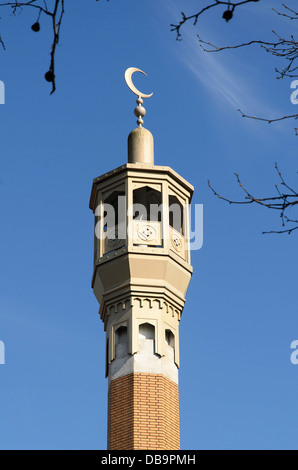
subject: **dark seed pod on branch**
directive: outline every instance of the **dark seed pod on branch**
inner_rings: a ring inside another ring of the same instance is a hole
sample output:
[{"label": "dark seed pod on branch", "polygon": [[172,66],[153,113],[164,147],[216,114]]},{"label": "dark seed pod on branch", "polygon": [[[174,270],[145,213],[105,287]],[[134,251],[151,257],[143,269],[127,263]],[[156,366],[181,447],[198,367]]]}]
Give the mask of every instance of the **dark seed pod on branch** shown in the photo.
[{"label": "dark seed pod on branch", "polygon": [[39,32],[40,30],[40,26],[39,22],[35,22],[31,27],[31,29],[35,32]]},{"label": "dark seed pod on branch", "polygon": [[53,72],[49,70],[50,71],[46,72],[45,77],[46,81],[49,82],[53,82],[54,80],[54,76]]},{"label": "dark seed pod on branch", "polygon": [[233,12],[231,10],[227,10],[225,11],[224,12],[222,17],[226,20],[227,23],[233,16]]}]

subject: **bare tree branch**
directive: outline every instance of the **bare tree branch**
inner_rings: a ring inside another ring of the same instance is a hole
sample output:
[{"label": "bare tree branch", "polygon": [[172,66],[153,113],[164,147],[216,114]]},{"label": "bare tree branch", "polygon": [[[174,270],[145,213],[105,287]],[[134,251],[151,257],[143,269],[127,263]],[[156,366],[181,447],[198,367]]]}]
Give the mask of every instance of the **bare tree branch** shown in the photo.
[{"label": "bare tree branch", "polygon": [[287,18],[291,20],[297,20],[298,18],[298,13],[287,6],[288,5],[283,4],[282,5],[286,10],[290,12],[290,14],[286,12],[287,13],[282,13],[278,11],[273,8],[273,12],[274,11],[280,16],[286,17]]},{"label": "bare tree branch", "polygon": [[208,180],[208,184],[214,195],[230,204],[239,204],[243,205],[252,204],[257,204],[267,208],[279,211],[282,222],[282,227],[286,227],[286,224],[291,224],[290,228],[286,228],[277,231],[263,232],[264,233],[274,233],[279,234],[286,233],[290,234],[294,231],[298,230],[298,218],[291,218],[287,215],[288,211],[297,206],[298,206],[298,191],[289,186],[285,181],[276,163],[275,168],[278,174],[280,181],[280,185],[288,190],[284,193],[276,184],[275,188],[277,192],[277,196],[261,198],[256,197],[251,194],[242,183],[238,174],[236,172],[235,174],[238,184],[244,193],[245,195],[244,200],[236,201],[230,199],[222,196],[214,189]]},{"label": "bare tree branch", "polygon": [[[238,110],[242,115],[242,117],[252,119],[261,121],[266,122],[269,124],[280,121],[288,119],[298,119],[298,114],[289,115],[285,115],[281,117],[268,119],[269,118],[261,118],[256,116],[252,116],[244,114],[239,108]],[[298,128],[294,128],[295,134],[298,135]]]},{"label": "bare tree branch", "polygon": [[[268,53],[283,61],[281,68],[275,67],[275,71],[278,79],[282,79],[286,77],[293,78],[298,78],[298,42],[292,33],[289,37],[283,37],[275,31],[271,31],[275,37],[272,41],[260,40],[252,40],[248,42],[238,44],[231,46],[217,46],[204,40],[197,34],[200,45],[205,52],[218,52],[256,45],[259,46]],[[248,2],[225,2],[215,0],[215,2],[209,4],[193,15],[187,16],[182,12],[182,20],[176,25],[172,25],[172,31],[176,31],[176,39],[180,41],[182,37],[181,30],[182,26],[189,20],[193,20],[194,25],[198,23],[198,18],[209,9],[223,5],[226,5],[228,9],[224,12],[223,17],[227,22],[231,19],[236,8]],[[283,10],[279,11],[275,9],[271,9],[279,16],[284,17],[291,21],[298,20],[298,12],[289,7],[283,3],[282,6]],[[241,111],[243,117],[264,121],[270,124],[274,122],[281,121],[287,119],[298,119],[298,114],[286,115],[275,118],[262,118],[254,116],[249,116]],[[298,134],[298,129],[294,128],[296,136]]]},{"label": "bare tree branch", "polygon": [[[49,69],[45,75],[45,79],[52,84],[51,94],[53,94],[56,89],[55,66],[55,55],[60,36],[60,30],[63,17],[65,10],[65,0],[55,0],[53,10],[49,10],[46,0],[31,0],[26,2],[21,2],[17,1],[13,2],[1,2],[0,7],[7,7],[11,9],[13,15],[27,7],[33,8],[38,11],[38,17],[36,22],[31,27],[34,32],[40,32],[40,27],[39,20],[41,15],[43,14],[47,16],[51,19],[53,34],[53,38],[51,46],[50,63]],[[0,35],[0,42],[3,48],[5,49],[4,43]]]},{"label": "bare tree branch", "polygon": [[[274,56],[286,60],[286,66],[279,69],[275,68],[275,70],[278,74],[277,78],[281,78],[288,77],[293,78],[298,77],[298,73],[296,72],[298,68],[294,63],[298,57],[298,43],[292,34],[289,39],[282,38],[274,31],[272,31],[277,40],[272,42],[260,40],[253,40],[246,43],[243,43],[232,46],[225,46],[219,47],[209,42],[206,42],[197,35],[202,47],[205,52],[218,52],[226,50],[236,49],[253,45],[258,45],[266,51]],[[207,49],[204,45],[211,47],[213,49]]]},{"label": "bare tree branch", "polygon": [[55,78],[55,54],[57,45],[59,41],[60,34],[60,30],[63,17],[65,11],[64,6],[64,0],[61,0],[61,6],[60,15],[57,22],[57,14],[60,2],[60,0],[56,0],[54,10],[52,16],[52,20],[54,37],[52,46],[51,55],[51,62],[49,72],[51,72],[53,77],[52,84],[52,89],[51,94],[55,92],[56,87]]},{"label": "bare tree branch", "polygon": [[[255,197],[242,183],[238,174],[235,174],[238,184],[244,193],[244,199],[239,201],[235,201],[221,195],[212,187],[210,181],[207,183],[215,196],[231,204],[256,204],[269,209],[279,211],[283,229],[279,230],[273,230],[265,233],[276,233],[281,234],[286,233],[290,234],[298,230],[298,217],[289,217],[288,212],[295,207],[297,210],[298,204],[298,191],[295,190],[286,183],[276,163],[275,167],[280,180],[280,187],[275,185],[277,195],[268,197]],[[298,77],[298,67],[297,63],[298,53],[298,43],[293,34],[286,38],[273,31],[275,37],[272,41],[260,40],[254,40],[232,46],[227,46],[219,47],[209,42],[205,41],[198,36],[201,46],[205,52],[217,52],[245,47],[255,45],[259,46],[273,56],[283,60],[283,64],[282,68],[274,68],[279,78],[289,77],[292,78]],[[200,16],[208,10],[223,5],[227,7],[223,14],[223,18],[227,21],[231,19],[236,8],[248,3],[249,1],[240,2],[222,1],[215,1],[204,6],[201,10],[194,14],[188,16],[181,12],[182,20],[177,24],[172,24],[172,31],[176,31],[176,39],[181,41],[182,37],[181,29],[186,22],[191,21],[196,25]],[[265,118],[254,116],[250,116],[238,110],[243,117],[267,122],[269,124],[288,119],[298,119],[298,114],[285,115],[275,118]],[[274,9],[272,10],[279,16],[284,17],[291,21],[298,20],[298,12],[290,8],[286,5],[282,4],[283,10],[279,11]],[[296,135],[298,135],[298,128],[295,128]]]},{"label": "bare tree branch", "polygon": [[223,18],[228,22],[233,16],[233,14],[236,8],[252,2],[257,2],[260,0],[244,0],[236,2],[215,0],[214,3],[204,6],[200,11],[188,16],[183,12],[181,12],[182,20],[177,24],[171,24],[171,31],[175,31],[177,41],[182,39],[181,29],[184,24],[189,21],[193,21],[193,25],[196,25],[200,16],[207,11],[216,7],[224,6],[228,8],[223,12]]},{"label": "bare tree branch", "polygon": [[[298,66],[296,65],[298,56],[298,43],[292,34],[288,39],[283,38],[274,31],[273,32],[277,40],[272,42],[260,40],[253,40],[246,43],[239,44],[232,46],[225,46],[219,47],[202,39],[197,35],[202,47],[205,52],[218,52],[226,50],[236,49],[253,45],[257,45],[264,49],[268,53],[274,56],[282,59],[286,62],[281,69],[275,68],[275,72],[279,75],[275,78],[282,78],[287,77],[294,78],[298,78]],[[275,118],[262,118],[255,116],[250,116],[244,113],[239,109],[243,117],[266,122],[269,124],[288,119],[298,119],[298,115],[297,113],[290,115],[285,115]],[[298,20],[298,13],[291,11],[297,15],[297,17],[290,17]],[[296,135],[298,135],[298,130],[295,126],[294,130]],[[288,13],[283,14],[279,13],[280,15],[289,17]],[[286,5],[282,6],[289,10]]]}]

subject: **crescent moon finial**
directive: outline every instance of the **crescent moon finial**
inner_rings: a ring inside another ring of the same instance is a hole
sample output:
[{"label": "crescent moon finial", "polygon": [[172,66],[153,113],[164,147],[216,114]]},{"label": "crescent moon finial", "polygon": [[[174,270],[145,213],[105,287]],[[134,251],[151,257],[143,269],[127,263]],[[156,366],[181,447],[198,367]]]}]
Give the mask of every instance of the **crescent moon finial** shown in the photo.
[{"label": "crescent moon finial", "polygon": [[124,77],[127,85],[133,93],[137,95],[138,97],[137,102],[138,106],[135,108],[134,113],[138,118],[137,123],[141,128],[143,124],[143,119],[141,119],[145,116],[146,112],[145,108],[142,106],[143,102],[143,98],[150,98],[153,94],[154,93],[149,94],[145,94],[139,91],[134,85],[132,79],[132,74],[135,72],[139,72],[147,76],[147,74],[143,71],[138,68],[134,67],[129,67],[125,72]]},{"label": "crescent moon finial", "polygon": [[129,67],[125,72],[125,80],[127,85],[133,93],[142,98],[150,98],[153,94],[154,93],[149,94],[145,94],[139,91],[134,85],[132,81],[132,74],[135,72],[139,72],[147,76],[147,74],[143,71],[138,68],[133,67]]}]

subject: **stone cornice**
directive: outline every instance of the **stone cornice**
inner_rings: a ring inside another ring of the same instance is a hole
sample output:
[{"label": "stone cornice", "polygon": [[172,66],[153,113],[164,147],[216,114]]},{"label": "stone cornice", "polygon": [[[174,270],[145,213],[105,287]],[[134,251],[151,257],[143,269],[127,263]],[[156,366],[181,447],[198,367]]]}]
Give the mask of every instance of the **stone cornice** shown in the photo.
[{"label": "stone cornice", "polygon": [[103,300],[100,306],[99,313],[102,320],[106,326],[108,318],[111,314],[122,311],[123,313],[132,307],[137,307],[141,309],[145,307],[149,307],[149,309],[153,309],[165,310],[165,312],[173,317],[175,316],[179,322],[180,320],[184,306],[185,300],[180,299],[165,290],[158,292],[153,292],[142,290],[136,290],[134,289],[129,292],[115,292],[114,295],[104,295]]}]

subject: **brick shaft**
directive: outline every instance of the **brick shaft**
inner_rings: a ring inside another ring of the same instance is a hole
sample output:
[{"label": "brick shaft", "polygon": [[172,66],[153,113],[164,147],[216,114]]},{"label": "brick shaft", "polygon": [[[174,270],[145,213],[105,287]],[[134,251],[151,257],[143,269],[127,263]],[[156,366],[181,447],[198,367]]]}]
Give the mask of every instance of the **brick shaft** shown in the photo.
[{"label": "brick shaft", "polygon": [[111,381],[109,390],[108,403],[108,450],[180,450],[179,410],[179,398],[178,385],[162,375],[141,373],[133,373]]}]

